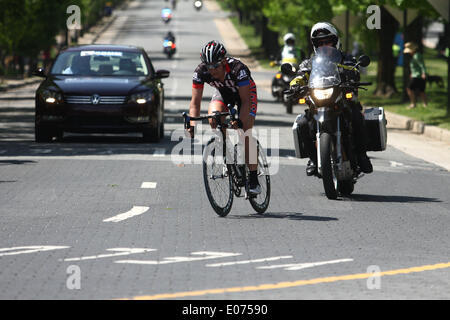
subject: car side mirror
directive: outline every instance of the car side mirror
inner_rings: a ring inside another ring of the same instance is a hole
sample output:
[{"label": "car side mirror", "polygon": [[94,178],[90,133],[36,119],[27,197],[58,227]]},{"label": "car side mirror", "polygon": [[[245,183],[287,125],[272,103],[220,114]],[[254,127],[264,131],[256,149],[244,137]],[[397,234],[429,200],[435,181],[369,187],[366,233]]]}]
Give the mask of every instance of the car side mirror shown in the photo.
[{"label": "car side mirror", "polygon": [[170,74],[170,71],[166,70],[157,70],[155,76],[153,76],[157,79],[168,78]]},{"label": "car side mirror", "polygon": [[358,60],[359,65],[362,67],[367,67],[370,63],[371,62],[369,57],[365,55],[361,55]]},{"label": "car side mirror", "polygon": [[42,78],[46,78],[47,77],[45,73],[45,70],[43,68],[39,68],[33,72],[32,75],[37,76]]},{"label": "car side mirror", "polygon": [[293,66],[289,63],[285,63],[281,65],[281,69],[282,73],[283,73],[289,76],[295,76],[297,71],[294,66]]}]

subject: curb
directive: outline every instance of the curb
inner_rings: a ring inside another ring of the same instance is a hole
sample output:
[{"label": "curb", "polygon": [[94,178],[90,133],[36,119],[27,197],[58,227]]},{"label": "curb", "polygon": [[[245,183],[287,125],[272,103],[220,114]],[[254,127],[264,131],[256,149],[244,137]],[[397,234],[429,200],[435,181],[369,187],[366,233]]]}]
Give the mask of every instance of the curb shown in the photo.
[{"label": "curb", "polygon": [[445,129],[434,126],[428,125],[421,121],[415,120],[411,118],[386,111],[387,127],[389,129],[401,129],[409,131],[413,133],[423,135],[429,138],[440,141],[445,142],[450,142],[450,130]]}]

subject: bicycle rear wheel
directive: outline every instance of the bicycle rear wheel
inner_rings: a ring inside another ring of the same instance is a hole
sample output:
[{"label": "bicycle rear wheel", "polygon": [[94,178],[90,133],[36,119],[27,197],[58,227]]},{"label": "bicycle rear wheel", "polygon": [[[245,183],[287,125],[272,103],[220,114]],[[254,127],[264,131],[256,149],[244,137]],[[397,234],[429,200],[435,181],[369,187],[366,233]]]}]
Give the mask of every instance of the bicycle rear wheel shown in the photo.
[{"label": "bicycle rear wheel", "polygon": [[261,187],[261,193],[255,197],[250,197],[249,200],[251,205],[256,212],[260,214],[264,213],[267,209],[269,205],[271,188],[270,185],[270,175],[269,168],[264,150],[260,145],[258,140],[257,144],[258,146],[258,181]]},{"label": "bicycle rear wheel", "polygon": [[219,216],[224,217],[230,212],[233,201],[233,196],[232,179],[227,165],[225,159],[225,146],[222,147],[222,151],[215,143],[215,138],[212,138],[207,144],[204,150],[203,157],[203,176],[206,193],[212,207]]}]

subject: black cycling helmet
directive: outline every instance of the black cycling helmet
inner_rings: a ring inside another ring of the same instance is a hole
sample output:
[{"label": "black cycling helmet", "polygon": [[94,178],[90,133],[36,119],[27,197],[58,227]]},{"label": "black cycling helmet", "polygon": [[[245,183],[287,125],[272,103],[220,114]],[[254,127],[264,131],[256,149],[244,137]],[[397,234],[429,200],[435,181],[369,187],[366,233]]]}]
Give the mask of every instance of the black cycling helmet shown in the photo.
[{"label": "black cycling helmet", "polygon": [[202,48],[201,55],[201,61],[207,64],[212,64],[217,63],[222,60],[225,56],[227,52],[224,46],[219,42],[215,40],[209,42]]}]

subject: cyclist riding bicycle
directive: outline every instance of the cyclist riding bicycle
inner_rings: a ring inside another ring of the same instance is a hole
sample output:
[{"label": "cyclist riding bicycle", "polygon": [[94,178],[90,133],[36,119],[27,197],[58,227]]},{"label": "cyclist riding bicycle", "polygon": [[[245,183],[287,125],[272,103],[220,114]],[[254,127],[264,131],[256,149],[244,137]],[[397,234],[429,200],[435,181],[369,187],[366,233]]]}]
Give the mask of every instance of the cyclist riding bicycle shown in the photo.
[{"label": "cyclist riding bicycle", "polygon": [[[258,167],[257,161],[249,161],[249,154],[258,154],[250,151],[250,146],[257,146],[253,143],[250,143],[248,138],[252,138],[251,131],[253,127],[257,110],[257,95],[256,86],[249,69],[246,65],[236,58],[226,56],[227,52],[223,44],[215,40],[207,43],[201,50],[201,62],[194,71],[193,80],[192,95],[189,113],[191,117],[198,117],[200,114],[200,110],[204,87],[204,83],[207,83],[215,89],[208,109],[208,113],[229,111],[227,105],[229,104],[238,106],[238,112],[239,120],[232,123],[233,128],[238,129],[239,126],[245,131],[245,147],[246,163],[250,172],[249,179],[249,193],[256,195],[261,193],[261,188],[258,181],[258,175],[257,171]],[[194,129],[195,123],[191,121],[191,127],[189,131],[191,137],[194,138]],[[212,129],[216,129],[216,124],[214,120],[210,118],[210,124]]]}]

